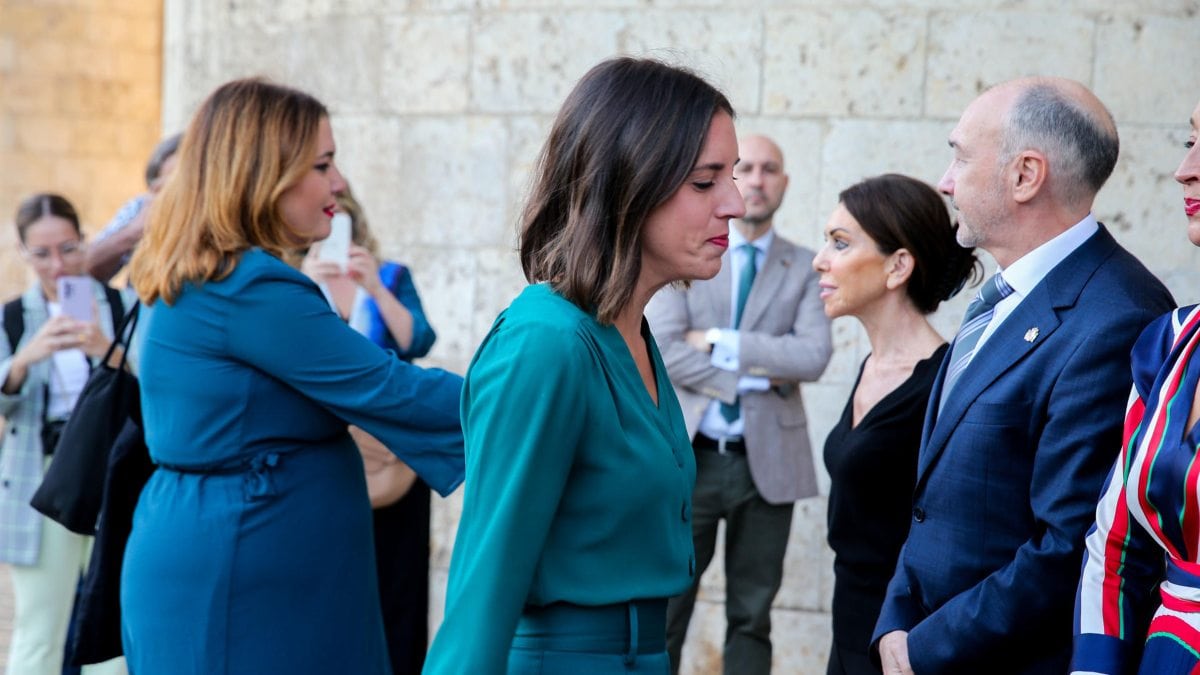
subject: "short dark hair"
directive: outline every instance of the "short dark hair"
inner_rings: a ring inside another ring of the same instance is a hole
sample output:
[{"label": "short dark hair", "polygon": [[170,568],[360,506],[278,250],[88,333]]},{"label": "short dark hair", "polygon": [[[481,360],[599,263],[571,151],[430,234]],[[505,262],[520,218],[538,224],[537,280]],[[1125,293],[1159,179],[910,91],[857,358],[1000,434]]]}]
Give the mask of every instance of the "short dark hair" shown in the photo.
[{"label": "short dark hair", "polygon": [[1078,204],[1094,198],[1112,173],[1119,155],[1119,138],[1110,114],[1105,110],[1108,120],[1100,120],[1059,88],[1049,84],[1032,84],[1020,93],[1009,112],[1004,129],[1000,160],[1002,164],[1012,160],[1020,151],[1032,148],[1045,153],[1051,169],[1059,178],[1054,185],[1064,201],[1070,204]]},{"label": "short dark hair", "polygon": [[952,224],[945,204],[940,195],[929,184],[901,174],[886,174],[864,180],[842,191],[838,199],[874,242],[881,253],[888,255],[900,249],[906,249],[913,257],[914,267],[906,288],[907,295],[919,311],[925,314],[933,312],[941,302],[955,295],[972,276],[977,280],[982,277],[982,267],[972,248],[963,248],[956,240],[956,226]]},{"label": "short dark hair", "polygon": [[20,242],[24,243],[26,239],[26,231],[34,223],[47,216],[54,216],[67,220],[73,227],[77,235],[82,236],[82,230],[79,218],[75,207],[64,197],[54,193],[44,192],[32,195],[23,200],[19,205],[16,214],[15,221]]},{"label": "short dark hair", "polygon": [[182,133],[177,133],[163,139],[157,144],[148,160],[145,171],[145,178],[147,186],[152,185],[160,176],[163,164],[177,152],[182,138]]},{"label": "short dark hair", "polygon": [[720,110],[734,116],[733,107],[720,91],[690,70],[649,59],[621,57],[602,62],[585,74],[565,100],[539,158],[531,193],[522,217],[519,251],[525,276],[530,283],[549,282],[557,292],[587,311],[594,311],[600,323],[611,323],[631,298],[641,267],[642,229],[649,215],[681,186],[697,161],[714,115]]}]

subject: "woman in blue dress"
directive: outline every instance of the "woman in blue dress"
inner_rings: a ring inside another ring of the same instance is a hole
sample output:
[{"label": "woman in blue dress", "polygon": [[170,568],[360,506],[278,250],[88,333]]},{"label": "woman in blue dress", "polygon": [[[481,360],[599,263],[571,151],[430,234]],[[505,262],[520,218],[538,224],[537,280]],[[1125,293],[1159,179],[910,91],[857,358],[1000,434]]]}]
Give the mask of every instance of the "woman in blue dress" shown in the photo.
[{"label": "woman in blue dress", "polygon": [[562,673],[669,673],[664,634],[666,599],[687,589],[696,573],[690,519],[695,460],[679,406],[642,312],[651,295],[670,282],[715,277],[728,244],[728,221],[745,213],[732,173],[738,154],[730,104],[720,92],[694,74],[653,61],[620,57],[600,64],[586,74],[567,98],[546,143],[520,232],[520,258],[530,286],[499,316],[474,357],[464,387],[462,411],[467,448],[467,483],[448,583],[445,617],[427,658],[426,674]]},{"label": "woman in blue dress", "polygon": [[334,162],[334,143],[326,108],[307,94],[256,79],[223,84],[201,105],[183,138],[177,167],[154,206],[145,236],[131,264],[131,280],[148,310],[143,316],[140,375],[145,434],[156,470],[139,498],[121,579],[124,647],[132,673],[389,673],[371,550],[371,520],[361,459],[347,431],[347,423],[359,426],[396,451],[432,488],[445,495],[463,480],[462,435],[455,408],[462,380],[449,373],[410,366],[355,332],[334,314],[314,283],[279,257],[327,235],[343,180]]}]

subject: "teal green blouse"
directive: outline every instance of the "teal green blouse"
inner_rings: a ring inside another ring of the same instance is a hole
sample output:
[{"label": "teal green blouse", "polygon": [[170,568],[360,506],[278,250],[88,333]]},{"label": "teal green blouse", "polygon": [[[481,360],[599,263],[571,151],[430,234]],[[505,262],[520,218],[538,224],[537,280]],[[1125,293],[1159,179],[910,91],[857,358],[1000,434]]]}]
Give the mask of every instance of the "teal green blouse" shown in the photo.
[{"label": "teal green blouse", "polygon": [[473,359],[464,384],[461,413],[466,445],[466,475],[463,509],[450,568],[444,620],[429,653],[424,673],[503,673],[521,608],[563,601],[581,605],[598,605],[677,595],[689,587],[695,573],[691,525],[691,497],[695,476],[695,461],[680,409],[658,349],[644,321],[642,330],[655,372],[660,404],[654,405],[622,336],[542,284],[529,286],[497,319]]}]

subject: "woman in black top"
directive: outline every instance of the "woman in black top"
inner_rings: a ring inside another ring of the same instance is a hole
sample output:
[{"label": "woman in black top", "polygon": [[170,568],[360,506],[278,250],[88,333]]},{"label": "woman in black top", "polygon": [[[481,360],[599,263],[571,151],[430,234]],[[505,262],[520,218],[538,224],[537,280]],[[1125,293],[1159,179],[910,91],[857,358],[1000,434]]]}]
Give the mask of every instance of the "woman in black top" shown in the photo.
[{"label": "woman in black top", "polygon": [[923,420],[930,390],[948,345],[926,318],[941,302],[955,294],[979,266],[972,250],[959,247],[943,199],[928,185],[903,175],[889,174],[865,180],[843,191],[825,229],[826,243],[814,260],[828,317],[854,316],[864,325],[871,347],[842,417],[826,439],[825,460],[831,479],[828,509],[828,540],[836,555],[833,606],[833,642],[827,673],[834,675],[881,672],[868,657],[869,641],[901,547],[907,536]]}]

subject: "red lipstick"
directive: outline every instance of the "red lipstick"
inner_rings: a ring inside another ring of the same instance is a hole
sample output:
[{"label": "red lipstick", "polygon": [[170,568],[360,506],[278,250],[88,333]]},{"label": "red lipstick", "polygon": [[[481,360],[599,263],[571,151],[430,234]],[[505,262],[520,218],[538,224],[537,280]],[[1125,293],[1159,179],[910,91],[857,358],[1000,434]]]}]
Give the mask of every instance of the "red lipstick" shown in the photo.
[{"label": "red lipstick", "polygon": [[1197,215],[1200,211],[1200,199],[1185,198],[1185,212],[1189,217]]},{"label": "red lipstick", "polygon": [[721,236],[714,237],[707,240],[708,242],[713,244],[722,248],[728,248],[728,235],[719,235]]}]

